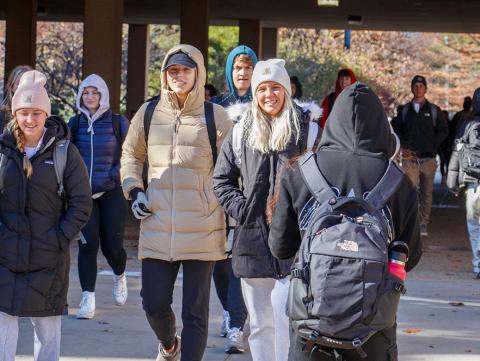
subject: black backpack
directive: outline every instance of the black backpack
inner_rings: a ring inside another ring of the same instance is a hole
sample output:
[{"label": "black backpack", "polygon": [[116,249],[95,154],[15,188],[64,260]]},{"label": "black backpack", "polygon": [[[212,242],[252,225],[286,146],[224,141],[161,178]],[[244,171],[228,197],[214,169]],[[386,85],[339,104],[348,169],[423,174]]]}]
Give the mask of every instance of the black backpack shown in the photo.
[{"label": "black backpack", "polygon": [[477,119],[468,124],[464,135],[460,138],[456,140],[456,147],[459,157],[460,170],[467,175],[480,180],[480,119]]},{"label": "black backpack", "polygon": [[[213,107],[213,103],[205,101],[204,106],[207,130],[210,144],[212,152],[213,162],[215,166],[218,154],[216,144],[217,138],[216,125],[215,123]],[[149,131],[154,111],[156,107],[160,100],[160,96],[156,96],[147,100],[147,107],[144,114],[144,127],[145,139],[147,145],[148,143]]]},{"label": "black backpack", "polygon": [[349,197],[338,197],[327,182],[319,170],[313,152],[308,152],[299,159],[300,170],[305,183],[317,202],[307,210],[308,219],[303,222],[305,230],[299,250],[292,268],[287,310],[293,328],[304,341],[304,351],[311,352],[318,350],[329,353],[337,360],[341,360],[341,350],[350,349],[356,350],[362,358],[367,356],[361,346],[375,333],[394,325],[400,296],[405,290],[403,281],[388,272],[388,255],[389,247],[394,237],[392,222],[386,207],[386,203],[398,187],[403,177],[403,173],[394,162],[390,162],[387,171],[375,187],[365,198]]}]

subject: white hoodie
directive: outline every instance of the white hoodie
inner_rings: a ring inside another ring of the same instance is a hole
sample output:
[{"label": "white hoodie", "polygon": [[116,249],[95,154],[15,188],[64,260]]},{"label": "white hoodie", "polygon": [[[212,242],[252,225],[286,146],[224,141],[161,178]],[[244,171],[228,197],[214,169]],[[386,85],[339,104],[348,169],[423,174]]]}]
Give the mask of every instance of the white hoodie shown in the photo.
[{"label": "white hoodie", "polygon": [[[105,82],[99,75],[95,74],[91,74],[82,81],[79,88],[76,101],[76,105],[77,109],[81,112],[87,117],[89,125],[88,131],[91,132],[93,122],[110,109],[109,96],[109,91],[107,86]],[[82,104],[81,100],[84,89],[88,87],[95,87],[100,94],[99,108],[91,117],[87,108]]]}]

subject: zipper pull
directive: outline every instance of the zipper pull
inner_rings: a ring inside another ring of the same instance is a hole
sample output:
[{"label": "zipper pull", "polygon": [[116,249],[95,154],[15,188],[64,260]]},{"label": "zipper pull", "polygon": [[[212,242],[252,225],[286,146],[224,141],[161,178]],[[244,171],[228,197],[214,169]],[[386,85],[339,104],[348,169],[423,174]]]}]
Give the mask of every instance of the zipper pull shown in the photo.
[{"label": "zipper pull", "polygon": [[178,133],[178,131],[180,123],[180,118],[177,114],[176,118],[175,127],[175,133]]}]

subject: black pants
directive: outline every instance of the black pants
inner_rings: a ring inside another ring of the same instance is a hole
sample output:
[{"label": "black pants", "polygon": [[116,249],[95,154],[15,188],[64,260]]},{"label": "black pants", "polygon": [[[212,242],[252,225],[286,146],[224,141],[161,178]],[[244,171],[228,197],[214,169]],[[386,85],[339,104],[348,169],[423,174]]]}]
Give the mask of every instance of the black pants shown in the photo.
[{"label": "black pants", "polygon": [[232,269],[231,259],[224,259],[226,260],[217,261],[214,268],[213,277],[218,297],[224,310],[228,311],[230,315],[230,327],[235,327],[241,329],[243,329],[248,313],[243,298],[240,279],[235,276]]},{"label": "black pants", "polygon": [[[352,350],[344,351],[342,352],[343,361],[398,361],[398,354],[396,340],[396,325],[377,333],[368,340],[363,347],[363,350],[368,354],[367,358],[362,359],[357,352]],[[301,350],[302,345],[301,342],[291,329],[290,334],[290,341],[291,339],[290,350],[288,360],[291,361],[334,361],[334,358],[319,351],[314,351],[311,355]]]},{"label": "black pants", "polygon": [[201,361],[207,344],[209,309],[210,287],[214,262],[190,260],[185,261],[169,262],[156,259],[142,259],[142,300],[147,319],[150,325],[163,347],[168,349],[174,346],[176,328],[175,315],[171,307],[175,282],[181,263],[183,270],[182,319],[183,323],[181,353],[181,361]]},{"label": "black pants", "polygon": [[78,267],[79,275],[82,291],[94,292],[95,288],[97,272],[97,254],[100,247],[111,268],[116,275],[120,275],[125,272],[127,255],[123,245],[124,231],[127,213],[127,203],[123,195],[121,186],[105,193],[100,197],[93,200],[92,212],[89,221],[82,230],[83,239],[79,240]]}]

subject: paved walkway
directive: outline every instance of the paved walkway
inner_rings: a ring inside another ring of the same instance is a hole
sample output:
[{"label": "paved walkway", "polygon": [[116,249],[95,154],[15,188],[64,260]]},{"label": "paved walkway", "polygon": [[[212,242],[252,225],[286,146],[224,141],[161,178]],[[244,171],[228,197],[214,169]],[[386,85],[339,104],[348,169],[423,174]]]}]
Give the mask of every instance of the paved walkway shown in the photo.
[{"label": "paved walkway", "polygon": [[[408,277],[408,292],[401,302],[398,318],[398,338],[400,361],[480,361],[480,282],[472,279],[470,271],[470,255],[461,203],[437,188],[436,195],[436,206],[433,211],[433,222],[430,228],[430,234],[425,243],[426,252],[418,267]],[[111,293],[112,280],[107,271],[103,257],[99,257],[101,266],[97,290],[97,314],[94,320],[76,320],[74,316],[81,295],[76,268],[76,247],[72,245],[71,285],[69,295],[69,316],[63,318],[62,361],[90,360],[95,361],[125,360],[140,361],[155,359],[157,342],[148,326],[141,307],[139,269],[139,262],[135,258],[135,248],[129,247],[128,270],[134,273],[128,278],[130,295],[126,305],[120,308],[113,305]],[[229,356],[223,353],[224,339],[217,336],[221,320],[221,306],[212,287],[210,307],[210,327],[208,344],[204,359],[209,361],[232,360],[252,360],[249,354]],[[33,346],[33,332],[28,320],[22,320],[17,360],[32,360]],[[175,290],[174,305],[176,315],[180,315],[181,279],[178,279]],[[451,306],[452,301],[463,301],[463,306]]]}]

